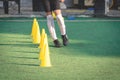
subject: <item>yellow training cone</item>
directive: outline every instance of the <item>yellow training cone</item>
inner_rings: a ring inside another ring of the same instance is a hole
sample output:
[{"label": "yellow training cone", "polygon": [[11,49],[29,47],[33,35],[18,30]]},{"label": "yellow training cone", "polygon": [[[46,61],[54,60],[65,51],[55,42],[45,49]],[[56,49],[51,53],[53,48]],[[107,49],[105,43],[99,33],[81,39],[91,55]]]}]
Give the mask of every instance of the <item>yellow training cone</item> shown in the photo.
[{"label": "yellow training cone", "polygon": [[[42,44],[41,42],[42,47],[41,45],[41,50],[39,56],[39,60],[42,60],[44,58],[45,52],[45,47],[44,49],[45,45],[48,47],[47,37],[46,32],[43,37]],[[49,50],[48,51],[49,53]]]},{"label": "yellow training cone", "polygon": [[40,35],[40,31],[38,21],[36,19],[35,25],[34,23],[35,27],[34,30],[36,30],[32,32],[34,32],[32,36],[33,36],[33,43],[35,44],[39,44],[40,42],[40,37],[41,39]]},{"label": "yellow training cone", "polygon": [[45,53],[45,48],[44,50],[45,45],[43,45],[40,51],[39,56],[39,60],[43,60]]},{"label": "yellow training cone", "polygon": [[50,55],[49,50],[48,42],[47,38],[47,34],[45,34],[44,43],[42,50],[43,50],[40,54],[40,58],[41,62],[40,66],[43,67],[51,67]]},{"label": "yellow training cone", "polygon": [[40,41],[39,48],[42,48],[43,46],[45,35],[45,29],[44,28],[42,29],[41,40]]},{"label": "yellow training cone", "polygon": [[40,66],[43,67],[51,67],[51,63],[49,54],[47,45],[45,45],[44,48],[45,52],[44,50],[44,58],[42,58]]},{"label": "yellow training cone", "polygon": [[48,53],[50,54],[49,51],[49,47],[47,34],[45,34],[45,37],[46,41],[45,39],[46,43],[45,41],[46,44]]},{"label": "yellow training cone", "polygon": [[37,21],[36,18],[34,18],[32,26],[31,36],[33,36],[34,32],[35,33],[36,21]]}]

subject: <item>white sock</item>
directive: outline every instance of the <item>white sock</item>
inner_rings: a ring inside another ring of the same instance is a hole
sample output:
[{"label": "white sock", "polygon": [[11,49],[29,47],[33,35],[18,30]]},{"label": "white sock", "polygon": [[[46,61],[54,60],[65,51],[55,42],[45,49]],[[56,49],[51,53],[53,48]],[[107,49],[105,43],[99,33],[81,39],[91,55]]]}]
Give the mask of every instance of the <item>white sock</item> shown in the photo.
[{"label": "white sock", "polygon": [[50,33],[53,40],[56,40],[57,38],[55,30],[54,20],[52,16],[53,15],[48,15],[47,18],[47,25]]},{"label": "white sock", "polygon": [[56,16],[56,17],[59,27],[60,27],[61,35],[65,35],[66,33],[66,27],[64,21],[64,19],[61,14],[59,15]]}]

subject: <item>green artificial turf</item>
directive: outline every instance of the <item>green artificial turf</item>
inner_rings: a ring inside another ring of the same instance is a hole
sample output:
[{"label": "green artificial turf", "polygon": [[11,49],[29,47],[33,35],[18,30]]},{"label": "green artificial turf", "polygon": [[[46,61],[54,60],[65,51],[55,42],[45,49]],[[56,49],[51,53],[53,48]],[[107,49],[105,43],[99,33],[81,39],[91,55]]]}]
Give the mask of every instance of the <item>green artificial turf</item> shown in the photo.
[{"label": "green artificial turf", "polygon": [[[50,52],[50,56],[52,67],[46,68],[40,67],[40,61],[38,60],[40,49],[39,51],[38,45],[33,44],[32,41],[30,34],[31,34],[32,24],[32,20],[34,19],[27,19],[27,21],[23,21],[26,19],[15,18],[14,21],[7,21],[7,19],[1,19],[0,24],[0,80],[119,80],[120,78],[120,39],[119,35],[120,33],[120,21],[113,21],[116,20],[120,20],[119,18],[115,19],[112,21],[98,21],[102,19],[90,18],[81,18],[77,19],[80,21],[66,21],[67,31],[69,39],[69,45],[67,46],[63,46],[60,48],[54,48],[53,43],[48,31],[46,24],[46,21],[41,21],[40,17],[39,19],[40,29],[45,28],[45,30],[48,35],[48,39]],[[60,34],[59,27],[57,27],[57,23],[55,21],[57,36],[58,34],[58,38],[62,44],[62,42]],[[90,21],[91,19],[97,21]],[[19,20],[21,21],[16,21]]]}]

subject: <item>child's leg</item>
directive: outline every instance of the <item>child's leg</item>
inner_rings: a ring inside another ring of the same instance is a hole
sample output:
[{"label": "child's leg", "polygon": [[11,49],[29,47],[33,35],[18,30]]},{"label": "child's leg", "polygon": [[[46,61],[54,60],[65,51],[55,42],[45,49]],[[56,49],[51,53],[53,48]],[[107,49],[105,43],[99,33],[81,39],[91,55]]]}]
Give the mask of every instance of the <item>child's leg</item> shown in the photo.
[{"label": "child's leg", "polygon": [[50,33],[53,40],[56,40],[57,38],[55,28],[54,24],[54,20],[52,16],[53,15],[47,15],[47,25]]}]

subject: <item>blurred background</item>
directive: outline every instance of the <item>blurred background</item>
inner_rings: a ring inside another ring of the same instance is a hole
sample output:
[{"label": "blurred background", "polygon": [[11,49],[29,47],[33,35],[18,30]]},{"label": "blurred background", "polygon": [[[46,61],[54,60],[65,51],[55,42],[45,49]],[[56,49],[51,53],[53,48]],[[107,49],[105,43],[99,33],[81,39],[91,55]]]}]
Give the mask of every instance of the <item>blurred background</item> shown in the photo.
[{"label": "blurred background", "polygon": [[[76,16],[84,16],[82,15],[89,16],[107,16],[120,17],[120,0],[65,0],[65,4],[67,8],[68,9],[62,9],[63,16],[73,15]],[[0,17],[11,16],[29,16],[27,17],[36,16],[45,16],[44,10],[41,0],[0,0]]]}]

